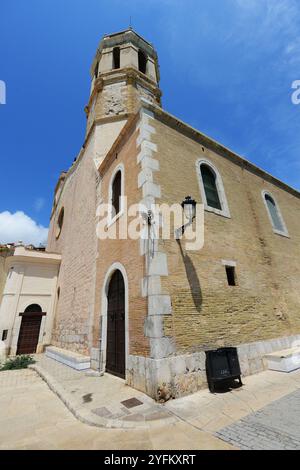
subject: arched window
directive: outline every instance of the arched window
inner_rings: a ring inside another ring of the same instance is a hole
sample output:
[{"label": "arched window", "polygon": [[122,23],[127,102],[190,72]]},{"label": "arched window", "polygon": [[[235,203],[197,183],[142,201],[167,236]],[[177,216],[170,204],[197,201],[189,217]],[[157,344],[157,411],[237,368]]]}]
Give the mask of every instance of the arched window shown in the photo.
[{"label": "arched window", "polygon": [[120,67],[120,49],[119,47],[115,47],[113,50],[113,69],[119,69]]},{"label": "arched window", "polygon": [[201,173],[206,197],[207,205],[213,208],[220,210],[222,210],[220,200],[216,183],[216,176],[210,167],[204,164],[202,165],[201,166]]},{"label": "arched window", "polygon": [[138,61],[139,71],[145,74],[146,74],[147,64],[147,58],[145,54],[142,50],[139,50],[138,53]]},{"label": "arched window", "polygon": [[205,159],[201,159],[196,161],[197,172],[202,199],[204,206],[205,210],[230,218],[230,214],[228,205],[223,184],[222,179],[220,174],[214,165],[209,161]]},{"label": "arched window", "polygon": [[121,162],[114,170],[111,176],[109,185],[108,190],[108,201],[110,208],[108,215],[108,225],[113,223],[123,214],[124,208],[124,186],[125,188],[124,181],[125,178],[124,173],[124,166]]},{"label": "arched window", "polygon": [[274,198],[268,193],[267,192],[263,192],[263,196],[264,200],[268,213],[274,232],[283,235],[288,236],[288,232],[281,214],[279,207],[276,202]]},{"label": "arched window", "polygon": [[26,313],[30,312],[35,313],[42,312],[42,310],[40,306],[41,305],[36,304],[32,304],[28,306],[27,306],[25,310],[23,311]]},{"label": "arched window", "polygon": [[121,170],[118,170],[114,178],[112,185],[112,195],[111,202],[113,209],[113,213],[112,215],[113,217],[120,213],[121,205],[121,178],[122,180]]}]

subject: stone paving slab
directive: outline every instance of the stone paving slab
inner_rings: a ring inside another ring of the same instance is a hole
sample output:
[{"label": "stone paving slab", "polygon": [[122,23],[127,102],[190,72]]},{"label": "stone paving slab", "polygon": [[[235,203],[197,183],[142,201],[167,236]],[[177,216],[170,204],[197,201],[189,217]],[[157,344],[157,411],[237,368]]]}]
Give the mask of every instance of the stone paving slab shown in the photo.
[{"label": "stone paving slab", "polygon": [[[64,449],[82,448],[91,449],[214,449],[299,449],[300,371],[284,374],[272,371],[267,371],[243,379],[244,387],[221,394],[211,394],[207,389],[179,399],[169,401],[163,405],[157,403],[147,396],[125,385],[124,381],[107,374],[102,377],[91,377],[54,361],[37,354],[35,367],[39,369],[49,386],[32,370],[25,370],[0,372],[0,448],[37,449],[55,448]],[[121,402],[134,397],[143,404],[128,410]],[[49,387],[57,394],[52,393]]]},{"label": "stone paving slab", "polygon": [[166,450],[204,450],[213,449],[232,450],[233,446],[208,433],[200,431],[184,422],[177,421],[170,425],[168,421],[159,429],[150,422],[148,428],[129,429],[113,429],[101,428],[84,424],[74,417],[63,403],[49,388],[34,370],[19,370],[17,371],[0,372],[0,449],[45,450],[55,449],[70,450],[137,450]]},{"label": "stone paving slab", "polygon": [[256,375],[243,377],[244,386],[231,391],[227,393],[220,393],[212,394],[207,390],[203,390],[191,395],[167,402],[164,407],[187,422],[198,428],[208,432],[214,433],[254,413],[275,401],[287,395],[296,390],[300,389],[300,371],[295,371],[288,374],[271,371],[265,371]]},{"label": "stone paving slab", "polygon": [[[47,357],[43,354],[35,355],[36,364],[29,367],[36,371],[49,387],[63,402],[74,415],[81,421],[90,425],[99,427],[129,429],[145,427],[149,427],[149,422],[156,426],[167,425],[175,422],[179,419],[148,396],[126,385],[124,381],[108,374],[101,376],[94,376],[86,371],[78,371]],[[135,398],[140,404],[129,409],[121,402]]]},{"label": "stone paving slab", "polygon": [[215,435],[227,442],[235,445],[241,449],[248,450],[300,450],[300,389],[268,405],[262,409],[218,431]]},{"label": "stone paving slab", "polygon": [[[180,421],[186,422],[196,428],[213,434],[223,428],[230,425],[259,410],[274,401],[300,388],[300,371],[284,374],[272,371],[266,371],[258,375],[243,378],[244,387],[233,390],[228,393],[218,394],[212,394],[206,389],[189,396],[170,401],[162,405],[157,403],[146,395],[126,385],[122,379],[106,374],[101,377],[90,376],[87,372],[77,371],[43,355],[36,355],[37,363],[34,367],[75,416],[83,422],[91,425],[109,428],[141,429],[151,426],[160,426]],[[121,403],[132,398],[142,401],[141,405],[128,409]]]},{"label": "stone paving slab", "polygon": [[11,370],[1,371],[1,391],[5,388],[17,387],[21,385],[21,386],[25,387],[33,382],[33,376],[32,372],[28,369],[23,369],[21,370]]}]

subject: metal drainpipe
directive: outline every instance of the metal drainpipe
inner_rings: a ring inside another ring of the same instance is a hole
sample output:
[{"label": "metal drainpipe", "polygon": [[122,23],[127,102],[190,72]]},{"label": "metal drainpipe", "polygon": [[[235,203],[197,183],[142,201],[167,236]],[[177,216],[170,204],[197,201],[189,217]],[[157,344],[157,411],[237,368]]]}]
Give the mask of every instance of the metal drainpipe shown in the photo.
[{"label": "metal drainpipe", "polygon": [[99,338],[99,363],[98,370],[100,374],[104,374],[104,372],[102,370],[102,352],[101,348],[102,342],[101,338]]},{"label": "metal drainpipe", "polygon": [[103,317],[101,314],[100,319],[100,334],[98,342],[99,342],[99,366],[98,368],[99,374],[104,375],[104,370],[102,370],[102,337],[101,339],[102,333]]}]

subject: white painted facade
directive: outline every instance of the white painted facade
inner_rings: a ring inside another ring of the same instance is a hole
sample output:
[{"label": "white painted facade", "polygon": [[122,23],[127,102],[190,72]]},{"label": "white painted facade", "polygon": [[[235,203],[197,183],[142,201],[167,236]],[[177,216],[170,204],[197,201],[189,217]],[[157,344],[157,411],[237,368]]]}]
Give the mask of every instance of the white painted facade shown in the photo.
[{"label": "white painted facade", "polygon": [[22,245],[16,248],[13,256],[7,258],[6,262],[7,278],[3,293],[0,309],[0,334],[2,338],[3,331],[7,330],[7,336],[4,342],[9,355],[15,355],[17,350],[18,339],[22,318],[20,315],[30,304],[38,304],[46,314],[42,318],[37,349],[37,352],[41,352],[46,344],[51,344],[51,335],[56,298],[57,286],[57,280],[61,258],[61,255],[25,249]]}]

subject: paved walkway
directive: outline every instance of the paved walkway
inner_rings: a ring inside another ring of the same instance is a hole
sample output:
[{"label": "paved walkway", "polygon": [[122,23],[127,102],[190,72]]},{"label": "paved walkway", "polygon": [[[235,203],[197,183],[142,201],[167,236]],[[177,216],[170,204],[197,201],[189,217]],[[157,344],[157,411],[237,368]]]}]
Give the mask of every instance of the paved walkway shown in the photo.
[{"label": "paved walkway", "polygon": [[[147,427],[129,430],[106,429],[84,424],[74,417],[62,402],[49,388],[33,370],[0,372],[0,449],[52,449],[127,450],[161,450],[165,449],[176,450],[234,449],[231,445],[210,434],[201,431],[179,420],[171,424],[167,424],[158,428],[149,422]],[[109,395],[106,396],[106,405],[109,401]]]},{"label": "paved walkway", "polygon": [[[300,413],[300,371],[287,374],[269,371],[243,379],[244,387],[225,393],[212,394],[207,390],[160,405],[145,395],[125,385],[123,381],[106,374],[102,377],[89,377],[83,372],[77,372],[42,355],[37,357],[38,365],[61,398],[51,391],[45,382],[32,370],[12,371],[0,372],[0,448],[33,449],[51,448],[60,449],[168,449],[174,450],[258,448],[269,448],[271,440],[279,448],[298,448]],[[76,405],[80,411],[80,419],[88,422],[91,416],[95,419],[94,426],[87,425],[75,418],[76,410],[72,409]],[[133,408],[128,408],[128,404],[121,403],[129,399],[138,399]],[[62,402],[67,401],[71,399],[72,414]],[[262,435],[266,439],[262,447]]]},{"label": "paved walkway", "polygon": [[249,450],[300,450],[300,389],[274,402],[257,412],[252,414],[230,426],[225,427],[216,433],[217,436],[232,444],[237,446],[242,449]]},{"label": "paved walkway", "polygon": [[129,429],[147,427],[149,422],[156,426],[171,424],[177,421],[176,417],[164,409],[163,405],[159,404],[148,396],[126,385],[123,379],[107,374],[100,376],[90,375],[93,371],[77,371],[41,354],[35,356],[36,363],[33,367],[47,383],[50,387],[62,400],[78,419],[87,424],[109,428],[124,428]]},{"label": "paved walkway", "polygon": [[166,409],[173,412],[192,425],[202,430],[214,433],[225,427],[230,425],[261,409],[279,399],[291,393],[300,389],[300,370],[289,373],[283,373],[272,371],[265,371],[255,375],[243,378],[244,387],[235,389],[228,393],[223,393],[211,394],[208,390],[204,390],[192,395],[178,399],[170,401],[164,405]]}]

